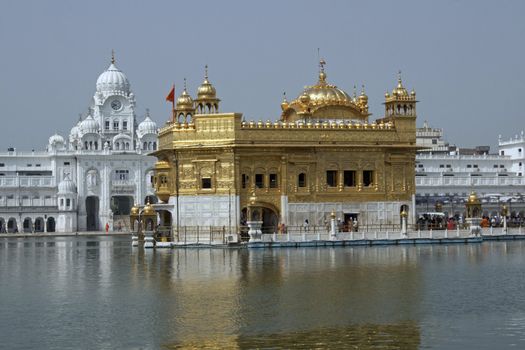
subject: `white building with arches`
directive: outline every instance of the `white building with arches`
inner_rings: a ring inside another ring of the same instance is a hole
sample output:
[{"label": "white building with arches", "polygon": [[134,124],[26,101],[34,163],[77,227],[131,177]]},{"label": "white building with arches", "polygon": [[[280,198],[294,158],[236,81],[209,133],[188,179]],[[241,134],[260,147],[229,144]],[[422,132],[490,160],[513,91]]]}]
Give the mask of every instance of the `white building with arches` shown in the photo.
[{"label": "white building with arches", "polygon": [[147,155],[157,149],[157,125],[150,117],[148,111],[141,123],[137,122],[135,97],[125,74],[116,67],[114,57],[110,65],[97,79],[95,93],[88,111],[71,130],[67,141],[59,134],[51,135],[46,150],[38,152],[18,152],[15,147],[0,153],[0,232],[67,232],[104,230],[107,223],[112,229],[125,228],[128,224],[128,215],[134,203],[144,203],[149,195],[151,201],[156,201],[152,185],[153,167],[157,158]]}]

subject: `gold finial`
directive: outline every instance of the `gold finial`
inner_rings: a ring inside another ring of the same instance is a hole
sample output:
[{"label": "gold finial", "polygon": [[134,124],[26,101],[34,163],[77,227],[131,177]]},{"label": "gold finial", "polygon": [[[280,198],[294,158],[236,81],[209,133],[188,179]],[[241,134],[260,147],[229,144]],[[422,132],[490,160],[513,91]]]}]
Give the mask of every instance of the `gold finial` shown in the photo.
[{"label": "gold finial", "polygon": [[187,89],[187,82],[185,77],[184,79],[184,90],[186,93]]},{"label": "gold finial", "polygon": [[205,80],[208,80],[208,66],[206,63],[205,68]]},{"label": "gold finial", "polygon": [[111,58],[111,63],[114,64],[115,64],[115,53],[114,49],[112,49]]},{"label": "gold finial", "polygon": [[355,84],[354,83],[353,90],[353,98],[356,99],[357,95],[357,89]]},{"label": "gold finial", "polygon": [[365,93],[365,86],[366,85],[362,84],[361,94],[364,95]]},{"label": "gold finial", "polygon": [[399,70],[398,73],[398,87],[402,87],[402,81],[401,74],[401,70]]},{"label": "gold finial", "polygon": [[325,83],[326,79],[326,74],[324,70],[324,67],[326,64],[325,60],[321,58],[319,61],[319,79],[320,83]]},{"label": "gold finial", "polygon": [[284,90],[283,95],[283,101],[287,101],[286,97],[286,93]]}]

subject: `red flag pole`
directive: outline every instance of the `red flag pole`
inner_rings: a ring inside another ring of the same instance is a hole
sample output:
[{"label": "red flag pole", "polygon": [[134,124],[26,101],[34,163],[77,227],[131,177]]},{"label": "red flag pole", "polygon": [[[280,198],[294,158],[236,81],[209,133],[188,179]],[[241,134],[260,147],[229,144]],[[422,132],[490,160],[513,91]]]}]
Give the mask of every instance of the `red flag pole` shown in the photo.
[{"label": "red flag pole", "polygon": [[172,108],[172,119],[175,120],[175,85],[173,82],[172,87],[173,91]]}]

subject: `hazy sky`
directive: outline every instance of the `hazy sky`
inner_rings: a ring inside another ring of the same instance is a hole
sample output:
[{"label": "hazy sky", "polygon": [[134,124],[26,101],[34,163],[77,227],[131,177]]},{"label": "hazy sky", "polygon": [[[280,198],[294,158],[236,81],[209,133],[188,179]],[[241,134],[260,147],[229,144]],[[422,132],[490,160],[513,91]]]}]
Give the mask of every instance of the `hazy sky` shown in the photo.
[{"label": "hazy sky", "polygon": [[49,136],[57,131],[66,137],[81,113],[85,113],[95,91],[96,78],[108,67],[112,48],[116,51],[117,65],[129,78],[137,100],[137,118],[142,121],[145,108],[150,108],[153,119],[161,125],[168,119],[170,108],[164,99],[174,81],[179,95],[185,76],[192,96],[203,79],[203,66],[208,63],[210,79],[222,100],[221,110],[225,112],[242,112],[247,120],[278,119],[283,90],[293,100],[305,86],[317,81],[317,47],[326,61],[327,80],[352,94],[353,84],[366,84],[372,118],[382,116],[384,93],[395,86],[397,71],[401,68],[405,87],[416,90],[418,99],[418,126],[426,119],[432,126],[444,128],[447,141],[464,146],[483,144],[495,145],[499,133],[506,139],[525,128],[523,106],[525,91],[525,1],[231,1],[2,1],[0,6],[0,151],[12,145],[20,149],[44,149]]}]

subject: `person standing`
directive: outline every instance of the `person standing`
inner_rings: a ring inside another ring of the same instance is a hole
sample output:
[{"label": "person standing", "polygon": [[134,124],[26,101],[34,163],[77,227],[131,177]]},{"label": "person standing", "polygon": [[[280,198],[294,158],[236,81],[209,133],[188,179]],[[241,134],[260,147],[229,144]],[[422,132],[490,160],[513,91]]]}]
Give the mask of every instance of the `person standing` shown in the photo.
[{"label": "person standing", "polygon": [[105,228],[107,234],[109,231],[109,223],[106,223]]}]

